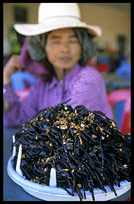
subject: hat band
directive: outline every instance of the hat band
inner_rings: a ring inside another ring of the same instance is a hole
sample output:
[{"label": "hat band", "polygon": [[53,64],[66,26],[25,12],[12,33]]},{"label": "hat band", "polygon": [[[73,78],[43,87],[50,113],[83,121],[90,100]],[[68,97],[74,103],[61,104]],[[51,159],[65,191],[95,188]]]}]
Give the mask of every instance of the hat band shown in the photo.
[{"label": "hat band", "polygon": [[68,17],[66,18],[70,17],[68,18],[72,17],[70,18],[76,18],[74,19],[80,20],[80,17],[74,16],[69,15],[71,16],[67,15],[69,16],[64,15],[66,16],[54,16],[48,17],[44,19],[43,18],[40,22],[39,20],[39,23],[45,23],[45,21],[50,20],[54,19],[52,18],[58,18],[56,17],[60,18],[60,17],[64,18]]}]

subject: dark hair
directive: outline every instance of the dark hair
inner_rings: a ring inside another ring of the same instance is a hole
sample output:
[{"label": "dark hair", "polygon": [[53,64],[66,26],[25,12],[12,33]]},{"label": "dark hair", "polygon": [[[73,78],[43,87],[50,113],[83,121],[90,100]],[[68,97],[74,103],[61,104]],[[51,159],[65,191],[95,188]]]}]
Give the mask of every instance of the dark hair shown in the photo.
[{"label": "dark hair", "polygon": [[[78,38],[79,42],[81,46],[81,54],[80,58],[78,62],[80,66],[84,66],[87,64],[88,60],[92,58],[96,53],[96,46],[94,41],[93,40],[93,36],[89,33],[87,29],[83,28],[73,28]],[[47,37],[50,32],[36,36],[29,37],[28,42],[28,50],[31,57],[33,59],[44,64],[47,67],[52,69],[53,66],[52,65],[49,61],[46,54],[45,47],[47,39]]]},{"label": "dark hair", "polygon": [[81,65],[79,66],[85,66],[87,64],[88,60],[90,60],[94,55],[95,57],[96,51],[96,46],[94,41],[93,40],[93,36],[90,34],[89,33],[87,29],[83,28],[74,28],[74,30],[78,38],[79,42],[81,46],[81,56],[78,63]]}]

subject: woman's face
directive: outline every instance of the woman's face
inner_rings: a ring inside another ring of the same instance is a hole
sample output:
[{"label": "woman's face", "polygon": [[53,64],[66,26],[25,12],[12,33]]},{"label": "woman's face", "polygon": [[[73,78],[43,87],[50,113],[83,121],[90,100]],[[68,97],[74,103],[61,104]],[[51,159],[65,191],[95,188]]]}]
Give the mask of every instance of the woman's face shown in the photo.
[{"label": "woman's face", "polygon": [[73,29],[69,28],[64,28],[66,29],[61,29],[55,30],[48,34],[47,38],[46,47],[46,52],[48,59],[55,69],[71,69],[79,60],[81,52],[81,48],[79,42]]}]

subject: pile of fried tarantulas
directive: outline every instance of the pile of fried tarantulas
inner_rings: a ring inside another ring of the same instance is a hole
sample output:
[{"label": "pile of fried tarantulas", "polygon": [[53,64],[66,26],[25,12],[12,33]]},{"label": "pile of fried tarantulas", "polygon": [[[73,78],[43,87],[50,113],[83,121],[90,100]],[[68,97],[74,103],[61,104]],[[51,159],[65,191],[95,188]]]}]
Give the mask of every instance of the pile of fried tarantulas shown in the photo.
[{"label": "pile of fried tarantulas", "polygon": [[[18,152],[19,145],[22,144],[22,152],[21,165],[20,167],[26,179],[44,185],[49,185],[50,171],[53,167],[56,171],[57,187],[64,188],[72,197],[76,192],[81,200],[86,199],[86,191],[90,192],[94,201],[95,199],[94,192],[94,188],[98,188],[107,193],[105,187],[107,184],[115,195],[117,194],[114,188],[115,185],[120,186],[120,181],[126,180],[130,181],[131,158],[130,143],[130,134],[123,135],[117,128],[117,124],[103,113],[99,111],[88,111],[85,106],[81,105],[77,106],[74,108],[67,104],[67,101],[54,107],[49,107],[40,111],[36,116],[32,118],[21,126],[15,136],[16,141],[15,144]],[[16,164],[17,156],[14,156],[14,169]]]}]

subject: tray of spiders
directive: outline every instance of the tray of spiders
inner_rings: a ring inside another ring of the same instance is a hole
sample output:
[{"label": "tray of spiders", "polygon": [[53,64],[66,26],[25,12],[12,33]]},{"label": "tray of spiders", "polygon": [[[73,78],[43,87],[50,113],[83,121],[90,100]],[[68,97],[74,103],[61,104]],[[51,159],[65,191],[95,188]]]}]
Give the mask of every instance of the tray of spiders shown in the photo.
[{"label": "tray of spiders", "polygon": [[130,189],[131,156],[130,143],[131,143],[130,134],[123,135],[120,130],[118,130],[116,122],[108,117],[103,113],[99,111],[89,111],[85,106],[81,105],[72,108],[72,106],[67,104],[69,100],[52,107],[49,107],[42,110],[23,124],[13,136],[12,149],[12,155],[8,162],[7,170],[11,179],[19,185],[27,192],[36,197],[42,200],[51,201],[106,201],[122,195]]}]

